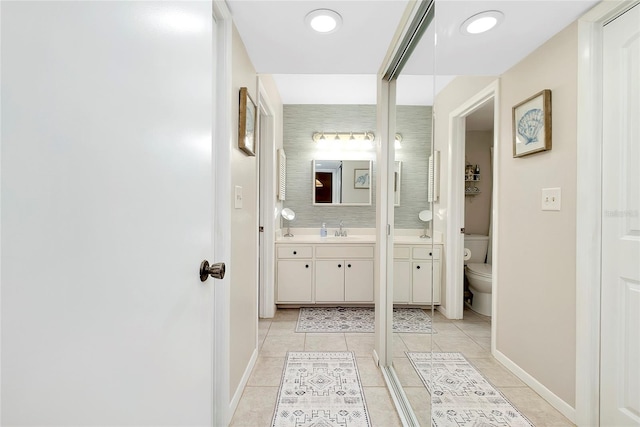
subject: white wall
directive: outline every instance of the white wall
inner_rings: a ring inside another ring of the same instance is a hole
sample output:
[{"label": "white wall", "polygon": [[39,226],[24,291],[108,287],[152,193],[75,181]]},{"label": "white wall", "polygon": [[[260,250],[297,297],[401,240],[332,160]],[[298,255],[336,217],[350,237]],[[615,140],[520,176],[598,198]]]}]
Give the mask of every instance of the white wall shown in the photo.
[{"label": "white wall", "polygon": [[[499,278],[497,330],[497,350],[568,406],[573,406],[575,401],[575,257],[577,90],[577,24],[572,24],[501,76],[500,119],[499,139],[500,143],[499,198]],[[551,151],[516,159],[512,157],[512,107],[543,89],[552,89],[553,147]],[[436,97],[435,149],[441,151],[441,200],[435,207],[434,228],[446,237],[449,114],[493,81],[494,77],[465,76],[457,78]],[[541,188],[562,187],[562,212],[544,212],[540,210]]]},{"label": "white wall", "polygon": [[[576,279],[575,275],[577,124],[577,24],[573,23],[503,75],[501,80],[500,171],[500,196],[498,257],[500,287],[498,296],[497,349],[572,407],[575,401],[575,323]],[[552,89],[552,150],[520,158],[512,158],[512,144],[511,107],[543,89]],[[562,191],[562,212],[541,212],[541,188],[560,187]]]},{"label": "white wall", "polygon": [[[342,164],[342,203],[370,203],[370,188],[368,189],[355,188],[354,184],[355,170],[358,169],[369,169],[372,164],[368,161],[344,161]],[[373,177],[372,173],[370,173],[369,180],[370,187],[372,186],[371,181]]]},{"label": "white wall", "polygon": [[[230,295],[230,394],[232,398],[236,393],[250,361],[257,348],[258,288],[258,272],[257,268],[258,246],[257,165],[257,157],[248,156],[237,148],[238,136],[236,131],[232,138],[231,167],[231,259],[229,273],[231,277]],[[236,28],[234,25],[232,43],[232,93],[238,95],[241,87],[248,87],[248,92],[255,103],[257,99],[256,88],[256,73]],[[232,108],[232,129],[238,129],[239,96],[235,96]],[[241,186],[243,194],[243,205],[241,209],[234,209],[234,186]]]},{"label": "white wall", "polygon": [[466,132],[465,143],[465,156],[467,164],[478,165],[480,169],[480,181],[471,183],[471,186],[477,186],[480,191],[477,195],[469,195],[465,196],[465,222],[464,224],[466,233],[488,235],[491,209],[492,182],[491,155],[491,148],[493,145],[493,131],[470,131]]}]

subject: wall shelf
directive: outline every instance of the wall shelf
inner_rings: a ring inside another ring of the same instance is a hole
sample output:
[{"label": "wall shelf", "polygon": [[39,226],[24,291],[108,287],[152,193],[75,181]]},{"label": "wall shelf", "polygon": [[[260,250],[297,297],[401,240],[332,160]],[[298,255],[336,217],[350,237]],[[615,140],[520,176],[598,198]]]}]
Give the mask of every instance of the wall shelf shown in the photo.
[{"label": "wall shelf", "polygon": [[481,192],[477,186],[470,183],[476,183],[480,181],[480,171],[477,165],[470,165],[468,164],[465,169],[465,196],[471,195],[474,196],[480,194]]}]

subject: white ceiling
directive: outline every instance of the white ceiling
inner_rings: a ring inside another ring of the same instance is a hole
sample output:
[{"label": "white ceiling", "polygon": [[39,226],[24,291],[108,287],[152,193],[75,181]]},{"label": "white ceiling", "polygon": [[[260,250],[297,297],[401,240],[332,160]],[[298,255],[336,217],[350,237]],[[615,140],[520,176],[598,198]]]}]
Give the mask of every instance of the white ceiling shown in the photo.
[{"label": "white ceiling", "polygon": [[[235,23],[257,73],[273,75],[284,104],[374,104],[376,95],[376,77],[408,2],[404,0],[291,0],[285,1],[263,0],[227,0]],[[596,4],[599,0],[556,0],[552,1],[532,0],[436,0],[436,18],[407,64],[401,77],[420,85],[418,90],[410,84],[398,83],[398,103],[410,105],[432,104],[433,95],[433,74],[437,75],[435,80],[436,92],[457,75],[500,75]],[[470,16],[485,10],[501,10],[506,17],[497,28],[485,34],[474,36],[463,35],[459,31],[460,24]],[[341,14],[344,23],[338,32],[324,35],[315,33],[305,26],[304,18],[308,12],[319,8],[330,8]],[[433,41],[436,31],[438,36],[437,50],[434,55]]]}]

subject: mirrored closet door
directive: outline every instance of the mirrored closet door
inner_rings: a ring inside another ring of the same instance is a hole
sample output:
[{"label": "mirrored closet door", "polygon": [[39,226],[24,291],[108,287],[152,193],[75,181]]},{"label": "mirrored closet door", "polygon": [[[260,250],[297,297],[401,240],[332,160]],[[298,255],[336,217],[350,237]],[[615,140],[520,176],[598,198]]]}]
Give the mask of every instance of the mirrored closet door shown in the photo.
[{"label": "mirrored closet door", "polygon": [[411,10],[408,15],[386,68],[382,73],[378,96],[386,100],[378,116],[388,117],[387,145],[379,156],[380,162],[386,161],[388,175],[387,208],[381,214],[386,215],[390,225],[386,250],[386,300],[384,306],[384,367],[390,390],[396,397],[401,418],[405,425],[431,426],[431,405],[428,389],[431,361],[434,306],[441,301],[441,284],[442,250],[441,239],[434,235],[434,217],[433,200],[437,195],[433,184],[438,164],[433,148],[433,115],[435,62],[434,57],[434,32],[431,27],[434,17],[434,1],[420,1],[410,5]]}]

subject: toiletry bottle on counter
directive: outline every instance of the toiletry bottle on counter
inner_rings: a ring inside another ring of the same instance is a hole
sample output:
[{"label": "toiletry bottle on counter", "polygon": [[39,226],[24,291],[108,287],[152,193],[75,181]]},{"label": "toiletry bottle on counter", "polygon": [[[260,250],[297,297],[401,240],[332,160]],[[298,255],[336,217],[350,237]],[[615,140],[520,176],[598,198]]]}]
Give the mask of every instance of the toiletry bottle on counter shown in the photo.
[{"label": "toiletry bottle on counter", "polygon": [[320,236],[322,237],[326,237],[327,236],[327,232],[326,223],[323,222],[322,225],[320,232]]}]

